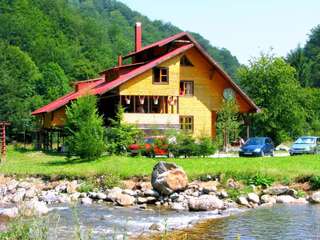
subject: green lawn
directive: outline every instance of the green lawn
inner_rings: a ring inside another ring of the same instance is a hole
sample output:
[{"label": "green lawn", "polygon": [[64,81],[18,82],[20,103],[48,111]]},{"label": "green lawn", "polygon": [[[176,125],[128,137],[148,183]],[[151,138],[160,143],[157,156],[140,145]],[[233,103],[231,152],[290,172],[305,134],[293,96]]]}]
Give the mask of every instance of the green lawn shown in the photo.
[{"label": "green lawn", "polygon": [[[93,161],[82,162],[78,160],[72,161],[67,161],[65,157],[60,155],[47,154],[35,151],[19,151],[15,150],[9,145],[7,162],[0,166],[0,172],[6,174],[51,176],[53,175],[86,177],[111,173],[120,175],[123,178],[129,178],[133,176],[150,176],[153,167],[160,158],[154,159],[142,157],[120,157],[122,156],[103,157],[97,160]],[[223,173],[229,176],[237,177],[253,175],[259,173],[279,179],[288,178],[292,179],[299,176],[320,175],[320,154],[313,156],[278,157],[252,158],[201,158],[179,159],[163,159],[161,160],[172,161],[183,167],[190,178],[195,178],[207,174],[218,174]]]}]

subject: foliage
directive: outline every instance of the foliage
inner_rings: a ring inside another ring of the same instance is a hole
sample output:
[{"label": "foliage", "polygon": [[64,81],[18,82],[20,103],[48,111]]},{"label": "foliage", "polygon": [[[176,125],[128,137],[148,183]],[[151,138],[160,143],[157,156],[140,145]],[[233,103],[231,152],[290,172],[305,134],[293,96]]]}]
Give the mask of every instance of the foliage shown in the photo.
[{"label": "foliage", "polygon": [[208,156],[213,154],[218,150],[217,146],[213,141],[211,137],[201,137],[198,142],[197,144],[198,152],[197,156]]},{"label": "foliage", "polygon": [[119,175],[117,174],[110,173],[105,175],[99,180],[101,180],[99,186],[104,189],[110,189],[114,187],[119,187],[121,184],[121,179]]},{"label": "foliage", "polygon": [[78,156],[82,159],[94,159],[100,157],[103,152],[105,151],[104,134],[103,120],[101,116],[98,115],[96,106],[97,100],[95,96],[88,95],[80,98],[75,102],[72,103],[70,107],[67,107],[66,113],[67,119],[65,128],[69,136],[67,137],[66,142],[67,150],[69,155],[74,155]]},{"label": "foliage", "polygon": [[271,186],[274,181],[275,180],[271,177],[267,176],[265,176],[258,174],[253,177],[248,179],[247,184],[257,186],[261,186],[265,188]]},{"label": "foliage", "polygon": [[189,134],[186,132],[182,131],[175,134],[176,141],[169,144],[168,149],[175,157],[184,156],[185,158],[188,157],[197,155],[198,151],[197,150],[197,146],[194,138]]},{"label": "foliage", "polygon": [[319,72],[320,66],[320,25],[318,25],[312,29],[308,39],[304,47],[299,46],[290,52],[287,57],[287,61],[294,67],[296,68],[297,72],[297,77],[303,87],[320,87],[320,70]]},{"label": "foliage", "polygon": [[38,240],[47,240],[48,238],[48,227],[49,223],[48,219],[34,219],[31,221],[27,222],[20,218],[13,221],[8,224],[8,228],[4,231],[0,232],[0,240],[31,240],[29,239]]},{"label": "foliage", "polygon": [[107,148],[107,152],[111,154],[126,154],[127,152],[127,148],[129,145],[139,141],[140,140],[142,136],[142,131],[137,128],[133,125],[129,124],[123,122],[123,118],[124,110],[121,106],[119,106],[115,119],[110,119],[111,124],[109,125],[111,126],[106,129],[106,136],[105,140]]},{"label": "foliage", "polygon": [[320,189],[320,176],[316,175],[314,176],[312,176],[309,181],[311,188],[311,189],[315,190]]},{"label": "foliage", "polygon": [[255,114],[252,118],[252,124],[255,135],[268,136],[272,138],[276,144],[291,138],[294,138],[304,133],[304,129],[307,127],[306,118],[306,113],[303,109],[300,103],[303,101],[303,97],[301,93],[301,87],[295,77],[295,69],[289,65],[281,58],[266,54],[262,54],[260,57],[250,62],[249,66],[243,66],[238,72],[241,85],[255,102],[261,109],[261,113]]},{"label": "foliage", "polygon": [[235,201],[237,198],[243,195],[245,195],[253,191],[252,187],[248,186],[246,186],[244,187],[239,189],[237,188],[228,188],[227,191],[229,198],[230,198]]},{"label": "foliage", "polygon": [[218,112],[217,126],[218,132],[218,136],[223,136],[224,150],[227,151],[227,147],[231,133],[237,133],[240,125],[238,118],[238,108],[236,103],[235,100],[223,100],[223,102],[219,111]]},{"label": "foliage", "polygon": [[32,129],[32,123],[31,110],[38,106],[41,101],[40,97],[36,95],[35,87],[38,83],[41,77],[41,75],[37,67],[30,57],[18,47],[9,45],[2,41],[0,41],[0,116],[1,120],[6,120],[11,122],[13,126],[9,129],[14,133],[23,132],[23,131]]},{"label": "foliage", "polygon": [[81,192],[92,192],[94,189],[94,185],[90,182],[86,181],[84,182],[79,186],[78,191]]}]

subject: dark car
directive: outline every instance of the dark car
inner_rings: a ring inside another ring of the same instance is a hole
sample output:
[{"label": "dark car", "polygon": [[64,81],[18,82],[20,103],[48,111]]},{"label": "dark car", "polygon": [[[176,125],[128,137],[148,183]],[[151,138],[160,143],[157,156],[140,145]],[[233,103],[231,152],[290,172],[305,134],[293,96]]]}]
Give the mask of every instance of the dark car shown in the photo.
[{"label": "dark car", "polygon": [[274,145],[270,137],[253,137],[251,139],[250,137],[240,149],[239,154],[239,156],[262,156],[269,155],[273,156],[274,154]]}]

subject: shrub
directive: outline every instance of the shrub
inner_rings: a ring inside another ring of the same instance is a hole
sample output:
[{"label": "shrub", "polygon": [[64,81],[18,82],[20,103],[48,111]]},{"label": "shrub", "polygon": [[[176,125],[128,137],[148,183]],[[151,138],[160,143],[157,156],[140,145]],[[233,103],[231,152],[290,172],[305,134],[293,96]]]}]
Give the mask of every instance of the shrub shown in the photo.
[{"label": "shrub", "polygon": [[68,156],[74,155],[78,156],[82,159],[94,159],[100,157],[105,149],[103,120],[101,116],[98,115],[96,105],[97,101],[95,96],[85,96],[78,99],[77,101],[72,103],[70,107],[67,107],[66,114],[67,118],[66,125],[66,129],[68,136],[66,141]]},{"label": "shrub", "polygon": [[265,187],[263,188],[270,186],[271,186],[274,181],[274,179],[270,177],[259,175],[257,175],[251,178],[249,178],[247,183],[251,185],[260,186]]},{"label": "shrub", "polygon": [[100,184],[100,186],[104,189],[109,189],[111,188],[120,186],[121,182],[121,180],[120,176],[116,174],[111,174],[110,172],[110,174],[103,176],[103,178]]},{"label": "shrub", "polygon": [[199,140],[197,148],[198,148],[197,155],[200,156],[208,156],[213,154],[217,151],[217,147],[214,143],[212,139],[209,137],[201,137]]},{"label": "shrub", "polygon": [[183,132],[180,132],[176,134],[176,140],[174,143],[170,143],[168,147],[169,152],[170,152],[176,157],[182,156],[187,157],[194,156],[198,154],[198,151],[197,146],[193,137],[187,133]]},{"label": "shrub", "polygon": [[127,147],[131,144],[136,142],[140,142],[142,137],[142,131],[137,128],[133,125],[127,124],[122,121],[124,111],[122,107],[119,107],[115,119],[110,119],[111,125],[110,127],[106,129],[106,137],[105,139],[107,151],[110,154],[126,154],[127,152]]},{"label": "shrub", "polygon": [[79,192],[92,192],[94,189],[94,185],[90,182],[85,182],[81,184],[78,189]]},{"label": "shrub", "polygon": [[312,190],[316,190],[320,188],[320,176],[312,176],[309,181],[310,185]]}]

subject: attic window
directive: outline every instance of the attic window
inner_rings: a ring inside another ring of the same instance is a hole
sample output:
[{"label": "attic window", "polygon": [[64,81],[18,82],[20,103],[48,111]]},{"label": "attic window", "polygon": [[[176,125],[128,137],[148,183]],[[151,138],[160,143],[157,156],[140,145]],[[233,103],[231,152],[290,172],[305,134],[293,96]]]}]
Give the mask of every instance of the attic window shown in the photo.
[{"label": "attic window", "polygon": [[153,70],[153,83],[157,84],[161,84],[162,83],[167,84],[169,81],[169,69],[165,67],[155,67]]},{"label": "attic window", "polygon": [[181,57],[180,61],[180,65],[183,66],[191,66],[189,67],[194,66],[188,58],[187,58],[185,55]]}]

